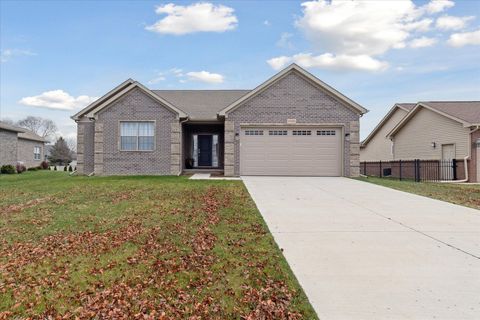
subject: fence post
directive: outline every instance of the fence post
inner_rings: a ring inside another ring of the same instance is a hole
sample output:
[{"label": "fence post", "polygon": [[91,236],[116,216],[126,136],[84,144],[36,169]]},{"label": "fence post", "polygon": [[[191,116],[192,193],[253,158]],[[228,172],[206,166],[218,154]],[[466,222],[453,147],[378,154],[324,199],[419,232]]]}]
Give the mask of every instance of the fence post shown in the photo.
[{"label": "fence post", "polygon": [[399,160],[399,180],[402,180],[402,160]]},{"label": "fence post", "polygon": [[414,161],[415,171],[415,182],[420,182],[420,161],[419,159],[415,159]]},{"label": "fence post", "polygon": [[418,170],[417,168],[418,177],[417,182],[420,182],[422,179],[422,166],[420,164],[420,159],[417,159],[417,166]]},{"label": "fence post", "polygon": [[379,177],[382,178],[382,161],[379,161],[379,168],[380,172],[379,173]]},{"label": "fence post", "polygon": [[452,159],[453,176],[453,180],[457,180],[457,161],[456,159]]}]

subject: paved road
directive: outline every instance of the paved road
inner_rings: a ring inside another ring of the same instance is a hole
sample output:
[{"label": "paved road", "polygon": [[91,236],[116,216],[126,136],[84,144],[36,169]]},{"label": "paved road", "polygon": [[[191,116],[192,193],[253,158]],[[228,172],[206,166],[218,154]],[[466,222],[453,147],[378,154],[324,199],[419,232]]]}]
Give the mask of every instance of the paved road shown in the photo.
[{"label": "paved road", "polygon": [[480,211],[367,183],[345,178],[281,177],[243,177],[244,182],[263,216],[292,269],[321,319],[480,319]]}]

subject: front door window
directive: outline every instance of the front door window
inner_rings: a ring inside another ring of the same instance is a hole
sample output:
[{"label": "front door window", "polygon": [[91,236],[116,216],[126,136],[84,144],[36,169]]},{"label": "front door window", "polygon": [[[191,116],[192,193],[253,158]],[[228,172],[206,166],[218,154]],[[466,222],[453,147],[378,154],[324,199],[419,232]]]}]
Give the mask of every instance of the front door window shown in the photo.
[{"label": "front door window", "polygon": [[218,134],[193,134],[193,153],[194,167],[218,167]]}]

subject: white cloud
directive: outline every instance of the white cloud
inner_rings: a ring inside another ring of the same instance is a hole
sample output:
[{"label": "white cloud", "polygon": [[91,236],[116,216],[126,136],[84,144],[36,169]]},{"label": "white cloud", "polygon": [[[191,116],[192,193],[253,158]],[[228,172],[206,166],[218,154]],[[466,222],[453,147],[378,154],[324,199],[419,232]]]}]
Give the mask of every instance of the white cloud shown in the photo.
[{"label": "white cloud", "polygon": [[184,76],[183,71],[182,69],[177,68],[173,68],[168,71],[172,73],[177,77],[182,77]]},{"label": "white cloud", "polygon": [[[296,21],[296,25],[305,35],[312,45],[313,53],[300,53],[290,57],[282,56],[273,58],[267,61],[272,68],[278,69],[290,62],[302,60],[304,65],[323,68],[348,69],[370,71],[386,70],[388,63],[379,58],[390,50],[410,47],[419,48],[433,45],[437,40],[417,35],[420,33],[429,31],[434,20],[426,15],[438,13],[452,7],[454,3],[448,0],[433,0],[423,6],[416,6],[413,0],[391,1],[364,0],[360,1],[326,0],[302,2],[303,14]],[[281,43],[286,42],[281,37]]]},{"label": "white cloud", "polygon": [[409,31],[413,31],[426,32],[430,30],[430,26],[433,22],[433,20],[428,18],[409,23],[407,23],[404,27],[405,30]]},{"label": "white cloud", "polygon": [[446,9],[453,7],[455,4],[453,1],[449,0],[433,0],[424,6],[424,8],[428,14],[433,14],[438,13],[443,11]]},{"label": "white cloud", "polygon": [[409,30],[416,28],[415,23],[416,8],[412,1],[343,1],[333,0],[329,2],[325,0],[311,1],[302,3],[303,8],[303,16],[296,23],[304,32],[313,45],[327,51],[351,55],[380,55],[393,48],[403,47],[405,42],[409,36]]},{"label": "white cloud", "polygon": [[272,58],[266,61],[274,70],[279,70],[283,68],[294,61],[292,57],[284,56],[280,56],[278,57]]},{"label": "white cloud", "polygon": [[458,17],[454,16],[445,15],[440,17],[436,20],[436,26],[438,29],[445,30],[460,30],[466,27],[467,23],[475,18],[474,16],[473,16]]},{"label": "white cloud", "polygon": [[269,20],[266,20],[262,23],[266,26],[271,26],[271,24]]},{"label": "white cloud", "polygon": [[425,37],[421,37],[411,40],[409,43],[409,47],[414,48],[419,48],[428,47],[432,46],[437,43],[437,39],[433,38]]},{"label": "white cloud", "polygon": [[79,108],[85,107],[92,102],[98,99],[98,97],[90,97],[85,95],[81,95],[75,98],[66,92],[62,90],[53,90],[51,91],[46,91],[39,95],[35,96],[25,97],[20,100],[19,103],[28,106],[62,110],[73,110]]},{"label": "white cloud", "polygon": [[28,50],[18,49],[5,49],[0,51],[0,62],[4,63],[10,60],[14,57],[19,56],[34,56],[37,54]]},{"label": "white cloud", "polygon": [[293,34],[286,32],[285,32],[281,34],[280,38],[277,42],[276,45],[279,47],[291,49],[293,48],[293,43],[292,45],[291,39],[293,36]]},{"label": "white cloud", "polygon": [[234,9],[223,5],[216,5],[206,2],[200,2],[185,6],[178,5],[171,3],[156,7],[156,13],[160,15],[167,15],[153,25],[145,27],[147,30],[163,34],[168,34],[181,35],[198,32],[222,32],[235,29],[238,23],[238,19],[234,14]]},{"label": "white cloud", "polygon": [[186,74],[191,81],[197,81],[209,83],[223,83],[224,79],[224,76],[220,74],[207,72],[208,71],[201,71],[199,72],[190,72],[186,73]]},{"label": "white cloud", "polygon": [[164,73],[162,72],[158,72],[156,76],[152,79],[147,82],[150,84],[155,84],[159,82],[167,80],[166,79],[166,77]]},{"label": "white cloud", "polygon": [[330,53],[326,53],[315,56],[310,53],[300,53],[292,56],[282,56],[270,59],[267,62],[273,69],[278,70],[283,68],[287,65],[294,62],[303,67],[308,68],[314,67],[321,68],[341,70],[351,70],[374,71],[380,71],[389,67],[387,62],[377,60],[367,55],[334,55]]},{"label": "white cloud", "polygon": [[455,47],[462,47],[466,45],[480,45],[480,29],[478,29],[478,30],[470,32],[458,33],[452,34],[447,42],[450,46]]}]

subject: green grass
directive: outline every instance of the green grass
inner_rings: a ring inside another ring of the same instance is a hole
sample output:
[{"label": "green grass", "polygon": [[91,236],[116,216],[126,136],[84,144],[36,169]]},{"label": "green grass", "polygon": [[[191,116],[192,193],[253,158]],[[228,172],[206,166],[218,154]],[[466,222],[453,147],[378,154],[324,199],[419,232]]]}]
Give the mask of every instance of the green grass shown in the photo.
[{"label": "green grass", "polygon": [[372,177],[364,178],[357,178],[359,180],[368,182],[388,187],[395,189],[429,197],[436,199],[477,209],[480,209],[480,185],[457,184],[449,183],[438,183],[416,182],[408,180],[403,180],[401,181],[396,179]]},{"label": "green grass", "polygon": [[318,319],[241,181],[194,181],[181,177],[72,177],[63,172],[40,171],[14,175],[0,175],[0,310],[0,317],[37,317],[122,318],[131,319],[148,317],[170,319]]}]

